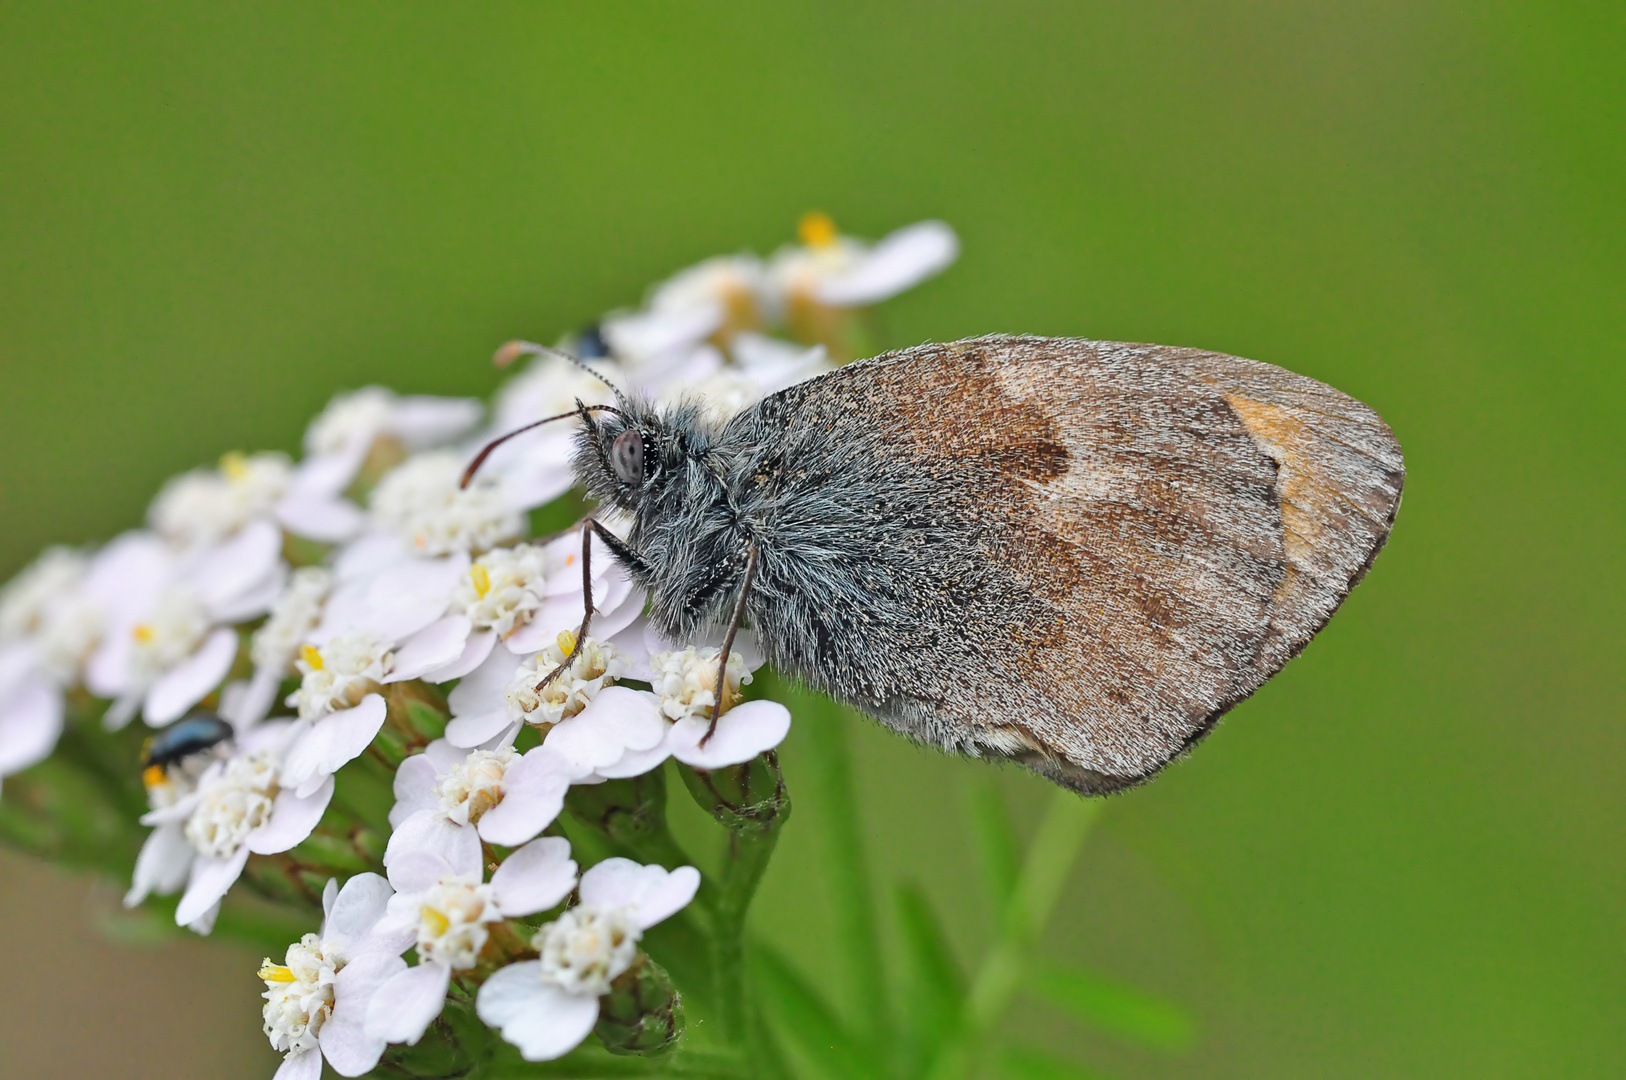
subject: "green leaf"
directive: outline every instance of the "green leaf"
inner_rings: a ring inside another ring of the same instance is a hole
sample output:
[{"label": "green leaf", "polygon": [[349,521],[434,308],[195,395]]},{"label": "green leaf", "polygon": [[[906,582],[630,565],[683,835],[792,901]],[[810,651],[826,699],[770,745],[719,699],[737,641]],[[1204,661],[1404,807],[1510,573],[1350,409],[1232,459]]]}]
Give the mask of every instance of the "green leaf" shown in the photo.
[{"label": "green leaf", "polygon": [[972,830],[986,882],[996,907],[1002,907],[1014,888],[1020,871],[1020,846],[1004,799],[993,777],[982,777],[970,789],[970,808]]},{"label": "green leaf", "polygon": [[944,1040],[960,1014],[965,988],[965,978],[953,953],[936,912],[922,889],[917,884],[910,883],[899,887],[897,894],[898,915],[904,948],[903,1001],[901,1011],[906,1027],[908,1073],[918,1072],[933,1052]]},{"label": "green leaf", "polygon": [[1195,1025],[1187,1012],[1180,1006],[1123,983],[1093,973],[1051,967],[1036,972],[1027,988],[1030,994],[1102,1030],[1155,1049],[1177,1051],[1186,1049],[1193,1041]]},{"label": "green leaf", "polygon": [[871,1059],[868,1049],[852,1034],[824,999],[788,961],[770,947],[753,941],[749,950],[753,980],[760,992],[759,1003],[778,1029],[802,1051],[804,1059],[817,1068],[823,1076],[839,1078],[878,1076],[881,1071]]},{"label": "green leaf", "polygon": [[1041,1051],[1025,1049],[1008,1049],[999,1054],[999,1065],[1001,1074],[1013,1080],[1104,1080],[1102,1074]]}]

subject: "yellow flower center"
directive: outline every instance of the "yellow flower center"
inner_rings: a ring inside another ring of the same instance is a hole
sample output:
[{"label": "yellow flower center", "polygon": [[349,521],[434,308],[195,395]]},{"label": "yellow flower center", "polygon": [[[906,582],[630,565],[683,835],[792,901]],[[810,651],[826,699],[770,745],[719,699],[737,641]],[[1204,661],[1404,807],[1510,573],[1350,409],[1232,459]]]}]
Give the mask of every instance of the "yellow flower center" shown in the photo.
[{"label": "yellow flower center", "polygon": [[292,983],[298,979],[288,967],[281,965],[273,965],[268,958],[263,963],[262,967],[257,974],[259,978],[268,983]]},{"label": "yellow flower center", "polygon": [[309,644],[305,644],[300,647],[300,657],[312,670],[319,671],[324,669],[324,661],[318,649]]},{"label": "yellow flower center", "polygon": [[557,645],[564,657],[569,658],[574,652],[577,646],[575,635],[569,631],[561,631],[556,638]]},{"label": "yellow flower center", "polygon": [[137,642],[144,644],[149,644],[154,640],[155,634],[154,628],[148,624],[138,624],[131,629],[133,636]]},{"label": "yellow flower center", "polygon": [[817,211],[810,211],[801,218],[797,230],[798,238],[806,245],[813,248],[827,248],[835,243],[838,235],[835,223],[828,215]]},{"label": "yellow flower center", "polygon": [[449,919],[442,913],[431,907],[426,906],[421,909],[420,917],[422,921],[431,931],[433,935],[437,937],[446,933],[449,927]]},{"label": "yellow flower center", "polygon": [[476,563],[470,570],[470,577],[478,597],[483,600],[490,590],[491,586],[489,574],[485,566]]},{"label": "yellow flower center", "polygon": [[243,453],[235,451],[224,454],[220,461],[220,469],[222,473],[228,480],[241,481],[247,476],[249,471],[247,458]]},{"label": "yellow flower center", "polygon": [[143,783],[148,788],[158,787],[168,783],[167,773],[162,765],[155,764],[147,767],[142,774]]}]

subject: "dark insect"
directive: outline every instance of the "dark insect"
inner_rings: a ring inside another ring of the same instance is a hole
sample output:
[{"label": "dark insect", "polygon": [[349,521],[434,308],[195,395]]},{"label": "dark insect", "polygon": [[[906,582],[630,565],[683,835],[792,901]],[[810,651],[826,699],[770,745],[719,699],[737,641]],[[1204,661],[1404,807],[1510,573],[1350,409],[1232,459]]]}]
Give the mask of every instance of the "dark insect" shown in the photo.
[{"label": "dark insect", "polygon": [[197,714],[182,719],[165,728],[150,740],[144,750],[142,763],[144,771],[173,764],[189,756],[209,750],[233,736],[234,732],[230,724],[214,715]]},{"label": "dark insect", "polygon": [[571,351],[577,358],[587,360],[604,358],[610,355],[610,348],[603,335],[601,324],[594,322],[577,331],[571,342]]},{"label": "dark insect", "polygon": [[1301,650],[1369,568],[1394,523],[1405,472],[1400,447],[1379,415],[1336,389],[1270,365],[1195,349],[1031,337],[997,336],[910,348],[851,365],[771,395],[718,426],[694,403],[661,410],[618,393],[618,406],[582,406],[574,467],[590,494],[632,516],[625,543],[590,518],[591,528],[650,594],[654,626],[677,641],[727,626],[723,659],[742,619],[754,628],[769,662],[911,737],[954,753],[1013,760],[1079,793],[1107,793],[1150,779]]}]

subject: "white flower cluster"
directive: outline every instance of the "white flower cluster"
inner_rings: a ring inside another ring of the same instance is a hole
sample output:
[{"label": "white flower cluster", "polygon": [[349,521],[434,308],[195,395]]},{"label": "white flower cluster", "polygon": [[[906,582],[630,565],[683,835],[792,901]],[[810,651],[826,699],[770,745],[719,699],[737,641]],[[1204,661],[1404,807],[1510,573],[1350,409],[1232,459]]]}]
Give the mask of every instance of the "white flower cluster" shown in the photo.
[{"label": "white flower cluster", "polygon": [[[827,217],[809,215],[795,244],[765,260],[745,254],[705,261],[655,288],[642,310],[614,313],[563,343],[604,379],[544,348],[516,343],[499,351],[499,362],[532,356],[497,396],[490,417],[477,401],[403,396],[376,386],[337,395],[306,430],[303,457],[233,453],[165,484],[139,529],[88,552],[51,548],[0,591],[0,779],[42,761],[61,735],[69,695],[106,701],[104,724],[115,729],[138,717],[158,732],[144,752],[150,828],[125,903],[181,891],[175,920],[205,934],[252,856],[281,857],[306,841],[328,815],[339,769],[384,745],[418,750],[398,762],[383,864],[324,894],[325,924],[262,967],[265,1035],[287,1059],[277,1076],[318,1078],[325,1062],[346,1077],[373,1069],[388,1043],[416,1042],[439,1013],[454,978],[478,993],[478,1014],[534,1061],[562,1056],[588,1035],[610,984],[637,964],[643,932],[689,903],[700,874],[610,859],[579,873],[567,840],[550,834],[571,787],[641,776],[672,758],[700,770],[741,764],[780,744],[790,716],[777,702],[740,700],[761,658],[748,631],[740,633],[719,686],[717,644],[660,641],[644,616],[645,595],[595,536],[585,580],[581,527],[552,539],[527,540],[529,513],[572,488],[570,423],[501,446],[467,486],[464,469],[494,435],[613,396],[605,380],[669,403],[686,397],[726,416],[845,357],[855,313],[940,271],[956,256],[955,235],[938,222],[915,224],[871,245],[838,235]],[[412,729],[412,704],[438,701],[449,711],[444,736],[425,743]],[[537,933],[510,923],[560,906],[576,898]],[[575,636],[590,604],[591,636]],[[797,343],[768,335],[788,327]]]}]

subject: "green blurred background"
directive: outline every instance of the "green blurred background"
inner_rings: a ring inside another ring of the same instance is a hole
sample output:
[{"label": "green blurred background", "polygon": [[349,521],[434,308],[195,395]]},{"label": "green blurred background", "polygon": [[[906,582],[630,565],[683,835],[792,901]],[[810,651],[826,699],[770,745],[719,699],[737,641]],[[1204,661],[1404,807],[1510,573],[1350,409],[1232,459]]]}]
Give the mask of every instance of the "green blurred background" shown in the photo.
[{"label": "green blurred background", "polygon": [[[45,543],[100,538],[136,521],[163,477],[234,448],[288,448],[334,389],[378,381],[418,392],[486,393],[491,349],[515,335],[549,340],[709,253],[776,247],[810,207],[863,236],[933,215],[961,230],[964,256],[952,272],[883,309],[889,345],[1015,330],[1203,346],[1286,365],[1362,397],[1389,419],[1409,455],[1406,502],[1390,546],[1343,612],[1299,659],[1157,783],[1113,800],[1069,887],[1047,949],[1188,1004],[1201,1034],[1184,1057],[1124,1048],[1036,1007],[1018,1009],[1009,1029],[1109,1075],[1135,1077],[1607,1076],[1626,1067],[1626,735],[1622,731],[1622,337],[1626,330],[1626,7],[1508,2],[676,5],[193,3],[57,4],[0,2],[0,567],[8,575]],[[277,1062],[260,1035],[254,957],[193,941],[145,951],[112,945],[84,929],[106,895],[13,856],[0,856],[8,976],[0,980],[0,1075],[268,1076]],[[990,935],[959,794],[979,767],[924,754],[870,726],[861,733],[861,797],[883,883],[917,878],[943,906],[966,959]],[[811,824],[819,807],[801,804],[757,909],[760,929],[837,986]],[[999,781],[1030,825],[1046,795],[1040,782],[1008,772]],[[800,743],[820,736],[802,724],[786,754],[794,792]]]}]

